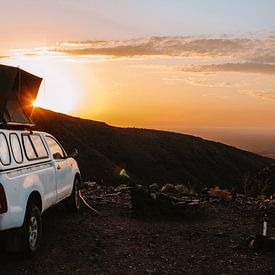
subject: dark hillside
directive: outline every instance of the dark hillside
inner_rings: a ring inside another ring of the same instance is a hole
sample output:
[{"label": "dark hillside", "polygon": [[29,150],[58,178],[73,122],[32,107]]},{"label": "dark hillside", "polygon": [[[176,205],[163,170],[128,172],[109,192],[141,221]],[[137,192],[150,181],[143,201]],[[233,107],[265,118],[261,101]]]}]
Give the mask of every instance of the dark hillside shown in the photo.
[{"label": "dark hillside", "polygon": [[247,172],[253,172],[270,164],[272,160],[261,156],[219,143],[204,140],[198,137],[162,131],[130,128],[123,128],[113,127],[101,122],[77,118],[54,112],[37,108],[33,114],[33,118],[39,130],[47,131],[57,137],[67,150],[76,147],[79,152],[78,161],[84,178],[109,183],[117,182],[117,166],[124,166],[133,177],[147,183],[157,182],[162,183],[174,183],[179,182],[199,186],[208,186],[219,185],[223,187],[231,187],[239,183]]}]

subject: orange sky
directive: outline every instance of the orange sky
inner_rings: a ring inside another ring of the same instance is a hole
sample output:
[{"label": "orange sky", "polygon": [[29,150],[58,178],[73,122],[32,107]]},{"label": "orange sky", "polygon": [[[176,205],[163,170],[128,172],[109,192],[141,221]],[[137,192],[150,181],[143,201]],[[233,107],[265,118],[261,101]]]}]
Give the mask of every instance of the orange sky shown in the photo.
[{"label": "orange sky", "polygon": [[29,0],[10,0],[1,2],[0,21],[2,32],[0,38],[0,63],[18,66],[44,78],[36,104],[49,109],[87,118],[99,120],[115,125],[169,129],[220,127],[245,128],[275,128],[275,19],[275,2],[271,0],[246,0],[238,1],[216,0],[195,0],[189,1],[169,0],[140,0],[136,1],[120,0],[49,0],[45,1]]},{"label": "orange sky", "polygon": [[[210,127],[253,128],[275,128],[275,64],[273,64],[275,39],[271,34],[267,34],[265,38],[258,39],[257,37],[248,39],[235,37],[225,39],[217,37],[185,37],[148,38],[122,41],[113,41],[65,43],[58,44],[55,48],[41,48],[37,49],[9,51],[8,56],[1,58],[1,63],[19,66],[43,77],[45,82],[41,87],[38,98],[37,104],[46,108],[82,117],[104,121],[113,125],[170,129]],[[270,58],[270,62],[263,62],[266,58]]]},{"label": "orange sky", "polygon": [[34,0],[10,0],[1,2],[0,19],[1,30],[0,43],[0,63],[20,67],[44,78],[36,103],[42,107],[77,116],[106,122],[112,125],[161,129],[188,133],[223,142],[269,156],[274,156],[275,144],[275,0],[244,0],[240,1],[216,0],[149,0],[57,0],[38,1]]}]

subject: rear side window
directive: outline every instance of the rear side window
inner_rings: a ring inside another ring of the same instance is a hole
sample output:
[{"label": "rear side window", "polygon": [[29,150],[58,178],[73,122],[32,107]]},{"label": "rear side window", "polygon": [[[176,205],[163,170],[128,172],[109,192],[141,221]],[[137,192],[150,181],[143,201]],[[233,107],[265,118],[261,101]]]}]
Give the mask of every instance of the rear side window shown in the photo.
[{"label": "rear side window", "polygon": [[17,134],[13,133],[11,134],[10,135],[10,141],[12,152],[14,159],[17,163],[22,163],[23,161],[23,156],[21,146]]},{"label": "rear side window", "polygon": [[31,140],[34,146],[36,152],[39,158],[43,158],[48,157],[48,154],[44,145],[40,136],[38,135],[30,135]]},{"label": "rear side window", "polygon": [[32,160],[37,158],[35,153],[34,148],[32,144],[28,135],[24,135],[23,138],[23,143],[26,156],[29,160]]},{"label": "rear side window", "polygon": [[0,159],[2,164],[5,165],[9,165],[11,163],[11,159],[10,154],[6,137],[3,133],[0,133]]},{"label": "rear side window", "polygon": [[48,154],[40,136],[36,134],[32,134],[28,135],[23,135],[23,143],[26,156],[29,160],[33,160],[37,159],[46,158],[48,157]]}]

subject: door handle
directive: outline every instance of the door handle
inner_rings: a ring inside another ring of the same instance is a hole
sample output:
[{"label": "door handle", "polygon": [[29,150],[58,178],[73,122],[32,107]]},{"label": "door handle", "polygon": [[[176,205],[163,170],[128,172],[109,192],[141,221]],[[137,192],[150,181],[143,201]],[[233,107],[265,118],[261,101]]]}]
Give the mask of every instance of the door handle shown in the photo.
[{"label": "door handle", "polygon": [[59,165],[57,165],[57,170],[60,170],[61,168],[61,166]]}]

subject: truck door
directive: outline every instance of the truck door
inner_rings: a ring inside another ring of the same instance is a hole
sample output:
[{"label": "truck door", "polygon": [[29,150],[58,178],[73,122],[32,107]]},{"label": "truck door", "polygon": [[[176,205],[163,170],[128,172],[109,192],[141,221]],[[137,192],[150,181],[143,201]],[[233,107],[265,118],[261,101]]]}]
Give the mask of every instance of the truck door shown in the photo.
[{"label": "truck door", "polygon": [[61,146],[54,138],[50,136],[46,136],[46,140],[48,144],[50,151],[52,155],[56,171],[57,193],[57,201],[59,201],[68,196],[71,192],[72,183],[70,182],[71,180],[71,167],[66,156],[66,154],[64,150]]}]

